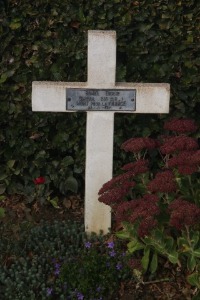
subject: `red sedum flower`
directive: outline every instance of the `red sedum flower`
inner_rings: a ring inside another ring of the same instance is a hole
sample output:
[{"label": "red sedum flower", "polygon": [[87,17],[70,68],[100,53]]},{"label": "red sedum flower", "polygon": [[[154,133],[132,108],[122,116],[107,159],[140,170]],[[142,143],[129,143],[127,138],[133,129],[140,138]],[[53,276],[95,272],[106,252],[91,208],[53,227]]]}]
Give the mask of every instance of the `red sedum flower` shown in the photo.
[{"label": "red sedum flower", "polygon": [[174,136],[172,137],[165,137],[164,143],[160,148],[161,153],[164,154],[169,154],[174,153],[178,151],[188,151],[195,150],[199,148],[197,140],[191,137],[185,136]]},{"label": "red sedum flower", "polygon": [[35,185],[44,184],[46,180],[45,179],[45,178],[41,176],[42,177],[38,177],[33,180]]},{"label": "red sedum flower", "polygon": [[168,209],[170,213],[170,220],[169,224],[173,227],[174,227],[178,230],[180,230],[184,229],[184,226],[193,226],[199,224],[200,220],[200,208],[198,207],[194,204],[180,198],[175,200],[169,205]]},{"label": "red sedum flower", "polygon": [[127,171],[132,171],[136,174],[135,175],[147,172],[149,170],[148,168],[148,164],[149,164],[148,160],[140,159],[135,162],[129,163],[123,166],[122,169],[122,170]]},{"label": "red sedum flower", "polygon": [[180,174],[186,175],[190,175],[194,173],[195,172],[197,172],[200,165],[200,153],[199,149],[198,151],[192,150],[194,151],[183,151],[172,157],[168,160],[168,165],[170,168],[177,167]]},{"label": "red sedum flower", "polygon": [[158,172],[153,180],[149,182],[147,188],[148,186],[149,191],[154,192],[162,192],[164,193],[175,192],[177,188],[177,186],[173,172],[169,170],[165,170],[167,171],[159,172]]},{"label": "red sedum flower", "polygon": [[121,222],[126,221],[132,224],[136,223],[137,224],[138,222],[138,235],[141,237],[148,235],[151,230],[157,225],[157,221],[154,217],[160,214],[160,210],[158,206],[158,202],[159,198],[156,195],[146,194],[143,198],[137,199],[132,200],[127,202],[123,202],[118,205],[115,210],[115,217],[118,222]]},{"label": "red sedum flower", "polygon": [[130,152],[137,153],[145,149],[145,150],[148,149],[148,150],[156,148],[158,145],[158,141],[155,140],[151,138],[147,137],[141,137],[143,138],[137,137],[139,138],[132,138],[128,140],[121,145],[121,149],[125,150],[126,152]]},{"label": "red sedum flower", "polygon": [[196,131],[198,127],[195,123],[194,120],[188,119],[172,119],[164,124],[164,129],[173,131],[179,133],[185,133],[192,132]]}]

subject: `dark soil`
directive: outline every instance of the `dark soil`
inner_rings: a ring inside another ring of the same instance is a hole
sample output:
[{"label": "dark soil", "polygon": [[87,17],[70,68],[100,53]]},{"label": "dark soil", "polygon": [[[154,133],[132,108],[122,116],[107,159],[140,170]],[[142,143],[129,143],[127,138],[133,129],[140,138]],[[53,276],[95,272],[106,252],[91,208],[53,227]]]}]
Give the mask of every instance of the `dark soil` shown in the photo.
[{"label": "dark soil", "polygon": [[[67,220],[84,222],[84,200],[78,195],[70,196],[67,198],[60,199],[59,204],[59,208],[55,208],[48,203],[42,206],[37,203],[31,204],[26,204],[25,199],[21,196],[16,195],[8,197],[0,203],[6,210],[6,216],[1,221],[1,223],[6,223],[6,228],[8,228],[7,234],[17,239],[20,231],[23,226],[29,224],[32,226],[40,224],[41,220],[51,222],[55,220]],[[137,281],[121,282],[119,289],[117,298],[123,300],[186,300],[190,300],[195,293],[195,289],[188,284],[185,279],[187,275],[182,273],[182,271],[172,265],[167,264],[164,260],[159,270],[154,278],[151,278],[147,276]]]}]

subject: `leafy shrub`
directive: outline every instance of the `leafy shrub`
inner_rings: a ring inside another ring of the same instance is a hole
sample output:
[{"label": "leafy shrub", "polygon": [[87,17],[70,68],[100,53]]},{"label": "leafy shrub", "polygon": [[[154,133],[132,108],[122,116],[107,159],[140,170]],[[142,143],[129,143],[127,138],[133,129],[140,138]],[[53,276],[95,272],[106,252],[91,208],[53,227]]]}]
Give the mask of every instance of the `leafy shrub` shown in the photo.
[{"label": "leafy shrub", "polygon": [[[158,266],[158,256],[165,256],[172,264],[176,264],[188,273],[188,281],[199,289],[200,247],[200,188],[199,170],[200,164],[200,152],[197,140],[188,134],[196,131],[198,127],[193,120],[185,119],[174,119],[165,123],[164,129],[173,132],[171,135],[162,135],[159,139],[155,139],[147,137],[139,138],[132,138],[122,144],[121,148],[126,151],[133,153],[135,161],[127,164],[121,168],[124,172],[103,185],[99,192],[99,201],[111,206],[117,221],[122,224],[123,230],[117,233],[118,237],[124,238],[129,240],[128,249],[130,253],[141,252],[143,253],[141,261],[143,272],[149,271],[155,273]],[[149,161],[152,157],[157,160],[156,165]]]},{"label": "leafy shrub", "polygon": [[11,299],[19,300],[28,299],[32,300],[41,299],[69,299],[82,299],[81,296],[83,292],[86,299],[103,299],[103,295],[111,294],[117,290],[119,282],[131,276],[130,270],[127,263],[128,257],[124,256],[122,247],[118,243],[107,242],[108,236],[97,235],[93,234],[88,238],[82,225],[78,223],[62,222],[55,222],[52,224],[45,223],[39,226],[34,227],[21,233],[19,241],[14,240],[6,244],[4,239],[0,247],[0,251],[6,253],[6,256],[12,258],[11,260],[1,258],[0,275],[0,298],[8,300]]},{"label": "leafy shrub", "polygon": [[[51,276],[54,270],[54,265],[52,261],[55,257],[61,259],[67,256],[77,255],[80,251],[86,237],[83,226],[77,223],[63,222],[55,222],[52,224],[45,223],[22,232],[18,241],[15,239],[9,243],[3,240],[1,246],[1,252],[7,252],[7,256],[12,257],[14,261],[11,265],[5,261],[2,262],[0,269],[0,294],[2,299],[17,299],[21,300],[26,299],[46,299],[46,292],[49,285],[55,279]],[[5,244],[7,245],[7,249],[5,249]],[[57,288],[59,290],[59,283]]]},{"label": "leafy shrub", "polygon": [[[0,0],[1,11],[0,28],[0,54],[2,58],[0,62],[0,93],[1,97],[0,114],[0,144],[1,148],[0,173],[0,194],[7,193],[24,193],[29,196],[34,192],[33,179],[40,176],[45,176],[49,182],[50,189],[65,194],[82,190],[84,183],[85,137],[85,114],[33,113],[31,109],[31,84],[33,80],[68,81],[86,81],[87,75],[87,31],[92,29],[103,30],[117,30],[117,81],[136,82],[167,82],[171,84],[171,91],[170,114],[177,117],[184,116],[199,119],[200,108],[199,69],[199,0],[183,1],[172,1],[160,0],[148,1],[110,0],[48,1],[44,0],[28,1],[12,0],[8,1]],[[160,132],[161,122],[165,115],[117,114],[115,125],[115,144],[114,165],[115,169],[124,159],[124,155],[119,149],[122,140],[134,132],[135,136],[143,136]]]},{"label": "leafy shrub", "polygon": [[61,277],[68,289],[67,295],[71,297],[70,299],[103,299],[111,297],[120,285],[120,282],[128,278],[131,278],[131,271],[128,262],[128,258],[122,250],[117,243],[111,242],[105,243],[92,243],[88,241],[85,244],[85,250],[79,256],[75,256],[71,259],[67,258],[63,265],[61,273]]}]

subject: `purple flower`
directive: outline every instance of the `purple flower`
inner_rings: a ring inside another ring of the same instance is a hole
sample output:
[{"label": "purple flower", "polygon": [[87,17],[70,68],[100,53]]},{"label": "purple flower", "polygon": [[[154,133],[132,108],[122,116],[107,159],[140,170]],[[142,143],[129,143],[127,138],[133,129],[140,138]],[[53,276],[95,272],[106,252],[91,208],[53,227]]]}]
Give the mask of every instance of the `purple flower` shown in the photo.
[{"label": "purple flower", "polygon": [[83,294],[79,292],[76,294],[78,300],[83,300],[84,298]]},{"label": "purple flower", "polygon": [[88,249],[90,249],[91,245],[92,245],[91,242],[87,241],[89,242],[85,242],[85,247]]},{"label": "purple flower", "polygon": [[121,270],[122,268],[122,263],[120,262],[118,262],[116,266],[117,271],[118,270]]},{"label": "purple flower", "polygon": [[53,290],[52,288],[47,288],[47,296],[50,296],[52,294]]},{"label": "purple flower", "polygon": [[60,263],[55,263],[55,269],[59,269],[61,265]]},{"label": "purple flower", "polygon": [[99,292],[101,291],[101,287],[97,287],[96,291]]},{"label": "purple flower", "polygon": [[60,273],[60,268],[61,264],[59,263],[55,263],[54,267],[55,265],[55,269],[54,273],[55,275],[59,275]]},{"label": "purple flower", "polygon": [[60,269],[55,269],[54,274],[55,275],[57,275],[57,277],[60,273]]},{"label": "purple flower", "polygon": [[108,242],[107,245],[109,246],[106,246],[110,249],[113,249],[115,244],[113,243],[115,242]]},{"label": "purple flower", "polygon": [[112,257],[114,257],[116,254],[117,253],[113,250],[109,252],[109,255]]}]

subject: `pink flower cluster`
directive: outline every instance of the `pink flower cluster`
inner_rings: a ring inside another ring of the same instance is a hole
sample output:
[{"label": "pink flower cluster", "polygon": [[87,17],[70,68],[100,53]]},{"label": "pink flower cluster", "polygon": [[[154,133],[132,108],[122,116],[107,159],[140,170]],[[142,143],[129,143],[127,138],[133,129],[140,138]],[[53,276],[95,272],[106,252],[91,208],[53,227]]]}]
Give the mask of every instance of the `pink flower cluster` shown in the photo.
[{"label": "pink flower cluster", "polygon": [[141,159],[133,163],[126,164],[122,169],[122,170],[127,171],[126,172],[115,177],[103,185],[98,194],[99,194],[99,201],[102,202],[107,205],[111,205],[112,207],[117,203],[123,202],[122,201],[125,196],[130,190],[132,188],[136,185],[135,181],[133,180],[136,175],[147,172],[148,170],[148,160],[145,160]]},{"label": "pink flower cluster", "polygon": [[196,140],[192,138],[187,136],[182,135],[180,136],[175,136],[166,138],[166,140],[162,146],[160,146],[160,150],[162,154],[170,154],[174,153],[178,151],[187,150],[194,150],[199,148],[198,144]]},{"label": "pink flower cluster", "polygon": [[135,162],[129,163],[123,166],[122,169],[122,170],[127,171],[133,171],[135,175],[143,173],[145,173],[149,170],[148,167],[149,161],[144,159],[140,159]]},{"label": "pink flower cluster", "polygon": [[125,150],[127,152],[132,152],[136,153],[141,151],[145,149],[153,149],[157,147],[159,142],[151,138],[147,137],[143,137],[141,138],[132,138],[128,140],[121,145],[121,149]]},{"label": "pink flower cluster", "polygon": [[[196,205],[180,198],[175,200],[166,208],[166,204],[158,197],[165,197],[159,193],[176,193],[169,195],[169,199],[182,193],[177,183],[175,174],[177,174],[174,168],[181,174],[191,174],[199,170],[200,164],[200,152],[197,140],[185,134],[196,131],[198,127],[192,120],[184,119],[175,119],[165,123],[165,129],[174,131],[180,134],[175,136],[162,136],[162,144],[156,140],[147,137],[137,138],[132,138],[122,144],[121,148],[127,152],[138,153],[143,150],[150,150],[155,148],[159,149],[163,159],[160,171],[156,173],[154,179],[147,182],[148,176],[136,176],[149,172],[149,161],[145,159],[141,159],[127,164],[122,167],[124,173],[115,177],[103,185],[99,192],[99,201],[111,206],[113,209],[117,222],[121,222],[125,221],[133,224],[137,231],[138,236],[142,238],[149,235],[152,229],[156,227],[160,221],[158,217],[162,212],[167,218],[170,216],[170,220],[167,227],[172,226],[179,230],[183,229],[186,226],[192,226],[200,223],[200,208]],[[148,194],[143,195],[145,190],[148,190]],[[135,199],[131,195],[131,190],[133,192]],[[156,168],[161,166],[156,164]],[[179,177],[179,181],[183,177]]]},{"label": "pink flower cluster", "polygon": [[157,222],[155,218],[155,216],[159,214],[160,210],[158,206],[158,198],[156,195],[152,195],[146,194],[143,198],[131,200],[132,201],[123,202],[116,207],[116,211],[115,216],[117,221],[119,222],[126,221],[131,223],[132,224],[138,224],[138,236],[143,237],[149,233],[151,229],[152,229],[156,226]]},{"label": "pink flower cluster", "polygon": [[100,195],[116,187],[122,186],[127,182],[133,182],[132,179],[134,178],[135,174],[133,171],[129,171],[129,172],[124,173],[117,176],[113,178],[104,184],[103,185],[101,189],[100,189],[98,194]]},{"label": "pink flower cluster", "polygon": [[164,193],[175,192],[177,188],[177,186],[173,172],[169,170],[165,170],[167,171],[159,172],[158,172],[153,180],[149,182],[147,186],[149,191],[154,192],[160,192]]},{"label": "pink flower cluster", "polygon": [[98,200],[103,203],[112,207],[113,207],[117,204],[121,203],[122,202],[124,198],[132,187],[135,186],[135,182],[126,182],[128,183],[124,183],[123,186],[115,187],[106,191],[99,196]]},{"label": "pink flower cluster", "polygon": [[195,205],[195,204],[179,198],[175,200],[169,205],[168,209],[170,213],[170,219],[169,224],[173,227],[174,227],[178,230],[184,229],[184,226],[193,226],[200,223],[200,208]]},{"label": "pink flower cluster", "polygon": [[134,187],[136,183],[132,180],[134,176],[134,172],[128,172],[124,174],[120,174],[120,175],[115,177],[103,185],[98,194],[99,194],[99,198],[98,199],[99,201],[105,203],[103,204],[109,205],[113,207],[117,204],[122,202],[124,198],[132,187]]},{"label": "pink flower cluster", "polygon": [[196,151],[183,151],[179,153],[175,156],[171,157],[168,161],[168,166],[171,168],[177,167],[180,174],[190,175],[191,174],[198,171],[198,167],[200,164],[200,150]]},{"label": "pink flower cluster", "polygon": [[173,119],[164,123],[164,129],[173,131],[179,133],[183,133],[194,132],[196,131],[198,127],[193,120],[189,119]]}]

